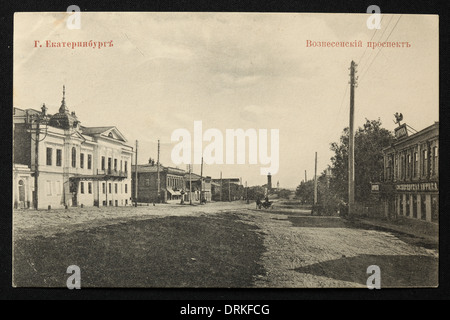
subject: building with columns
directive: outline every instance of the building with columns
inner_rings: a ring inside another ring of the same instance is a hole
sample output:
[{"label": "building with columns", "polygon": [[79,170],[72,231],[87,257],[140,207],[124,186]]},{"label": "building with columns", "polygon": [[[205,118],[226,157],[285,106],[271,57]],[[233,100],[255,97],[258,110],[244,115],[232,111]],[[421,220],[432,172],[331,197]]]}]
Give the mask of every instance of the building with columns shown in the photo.
[{"label": "building with columns", "polygon": [[383,150],[384,156],[384,182],[378,187],[373,185],[372,189],[376,188],[377,193],[379,191],[384,200],[385,208],[385,215],[390,216],[394,215],[436,223],[439,221],[439,122],[435,122],[434,124],[416,133],[409,135],[405,123],[396,129],[396,135],[397,141]]},{"label": "building with columns", "polygon": [[65,101],[65,88],[59,111],[53,115],[47,114],[47,108],[43,105],[40,112],[36,110],[14,108],[13,123],[13,169],[14,183],[13,190],[14,196],[13,201],[16,208],[34,207],[39,209],[58,208],[77,206],[118,206],[131,205],[131,163],[133,148],[127,144],[127,140],[115,126],[99,127],[84,127],[74,112],[70,112]]}]

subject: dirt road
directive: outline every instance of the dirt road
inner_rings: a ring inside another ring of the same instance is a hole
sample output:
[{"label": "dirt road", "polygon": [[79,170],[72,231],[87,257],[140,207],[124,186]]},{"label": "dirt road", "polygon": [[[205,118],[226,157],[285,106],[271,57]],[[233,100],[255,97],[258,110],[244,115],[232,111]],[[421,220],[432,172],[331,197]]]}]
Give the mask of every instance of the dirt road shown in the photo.
[{"label": "dirt road", "polygon": [[392,233],[354,227],[338,217],[312,217],[301,211],[265,210],[255,210],[254,204],[234,203],[212,203],[202,206],[165,205],[119,208],[92,208],[52,211],[14,211],[14,277],[16,286],[65,286],[67,265],[78,264],[83,271],[83,286],[122,287],[184,287],[245,288],[249,287],[296,288],[366,287],[367,267],[374,264],[381,268],[381,287],[428,287],[437,285],[438,251],[405,242]]}]

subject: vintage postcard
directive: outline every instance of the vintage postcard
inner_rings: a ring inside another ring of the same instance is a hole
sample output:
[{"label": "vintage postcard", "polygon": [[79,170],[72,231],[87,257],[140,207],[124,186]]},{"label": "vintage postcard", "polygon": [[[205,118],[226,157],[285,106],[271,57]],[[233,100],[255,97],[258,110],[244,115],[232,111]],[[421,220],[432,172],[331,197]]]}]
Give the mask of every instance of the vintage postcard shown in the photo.
[{"label": "vintage postcard", "polygon": [[12,287],[107,288],[432,288],[438,287],[439,243],[439,16],[431,15],[383,14],[374,6],[368,14],[268,13],[83,12],[75,5],[63,12],[15,13],[14,20],[13,140],[13,264]]}]

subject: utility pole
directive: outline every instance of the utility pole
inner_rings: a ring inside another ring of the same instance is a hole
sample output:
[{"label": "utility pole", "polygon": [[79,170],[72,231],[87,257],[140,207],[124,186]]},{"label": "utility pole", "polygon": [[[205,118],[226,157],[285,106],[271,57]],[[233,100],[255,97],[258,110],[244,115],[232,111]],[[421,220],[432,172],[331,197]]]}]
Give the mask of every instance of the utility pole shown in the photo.
[{"label": "utility pole", "polygon": [[228,190],[229,202],[231,202],[231,184],[229,179],[228,181]]},{"label": "utility pole", "polygon": [[246,199],[248,205],[249,203],[249,198],[248,194],[249,188],[246,180],[245,184],[246,192]]},{"label": "utility pole", "polygon": [[220,186],[221,184],[220,191],[220,201],[224,200],[222,198],[223,181],[222,178],[222,170],[220,173]]},{"label": "utility pole", "polygon": [[317,196],[317,152],[315,152],[315,167],[314,184],[314,205],[316,205],[318,201]]},{"label": "utility pole", "polygon": [[307,181],[307,172],[305,169],[305,184]]},{"label": "utility pole", "polygon": [[200,203],[202,203],[203,197],[203,158],[202,156],[201,163],[201,176],[200,183],[201,181],[200,196]]},{"label": "utility pole", "polygon": [[157,189],[158,201],[160,204],[161,200],[161,189],[160,172],[160,140],[158,140],[158,145],[157,162]]},{"label": "utility pole", "polygon": [[138,140],[136,140],[136,145],[135,162],[135,197],[135,205],[137,208],[138,194],[138,163],[137,165],[138,159]]},{"label": "utility pole", "polygon": [[38,205],[38,201],[39,195],[38,197],[39,191],[38,193],[39,188],[39,184],[38,180],[39,176],[39,138],[40,126],[39,119],[37,119],[36,122],[36,132],[35,139],[36,137],[35,144],[35,170],[34,174],[35,192],[34,190],[35,197],[34,202],[35,208],[37,211],[39,207]]},{"label": "utility pole", "polygon": [[190,205],[192,205],[192,181],[191,176],[192,168],[192,164],[189,164],[189,178],[190,188],[189,197],[190,201]]},{"label": "utility pole", "polygon": [[354,90],[357,85],[355,76],[357,64],[353,60],[350,67],[350,101],[349,134],[349,151],[348,174],[348,186],[349,190],[348,208],[348,213],[351,217],[354,213],[355,195],[355,176],[354,169],[355,171],[354,162],[355,153],[354,146],[355,141],[354,134],[354,97],[355,93]]}]

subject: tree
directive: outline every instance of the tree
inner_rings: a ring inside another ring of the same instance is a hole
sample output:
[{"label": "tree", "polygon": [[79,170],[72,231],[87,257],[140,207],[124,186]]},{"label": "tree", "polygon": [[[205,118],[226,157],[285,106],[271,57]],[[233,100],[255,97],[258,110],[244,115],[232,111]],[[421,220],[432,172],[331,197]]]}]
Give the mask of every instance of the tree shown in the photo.
[{"label": "tree", "polygon": [[248,198],[251,200],[264,199],[265,193],[265,188],[260,186],[252,186],[254,187],[249,187],[248,192]]},{"label": "tree", "polygon": [[280,199],[289,199],[292,193],[291,190],[285,189],[281,189],[276,192],[276,193]]},{"label": "tree", "polygon": [[[370,120],[366,119],[366,123],[356,131],[355,136],[355,201],[359,202],[363,202],[370,198],[371,194],[371,182],[380,181],[383,173],[383,149],[393,143],[394,139],[392,132],[381,127],[382,124],[380,120]],[[337,198],[347,201],[348,197],[348,161],[349,139],[349,129],[345,128],[339,142],[331,143],[331,150],[335,153],[331,160],[332,177],[330,180],[330,188]]]},{"label": "tree", "polygon": [[310,180],[305,182],[303,180],[301,183],[297,188],[296,190],[295,197],[303,202],[303,203],[308,204],[313,204],[314,198],[314,180]]}]

